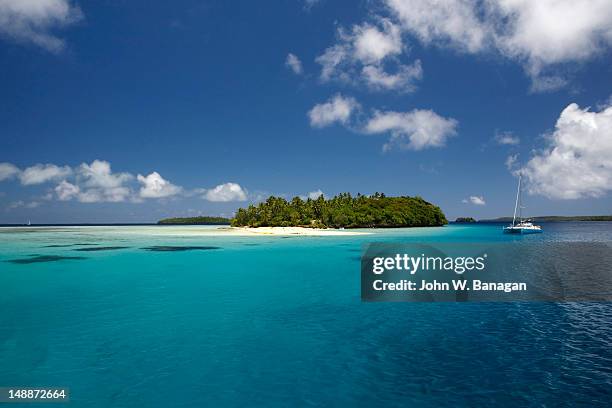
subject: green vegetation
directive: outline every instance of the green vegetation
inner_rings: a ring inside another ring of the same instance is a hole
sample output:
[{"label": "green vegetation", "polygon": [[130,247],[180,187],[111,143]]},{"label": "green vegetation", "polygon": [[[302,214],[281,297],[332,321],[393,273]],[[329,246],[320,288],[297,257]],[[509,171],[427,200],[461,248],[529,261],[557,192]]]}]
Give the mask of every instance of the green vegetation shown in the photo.
[{"label": "green vegetation", "polygon": [[459,217],[454,221],[457,223],[472,223],[477,222],[474,218],[470,217]]},{"label": "green vegetation", "polygon": [[320,228],[373,228],[406,227],[441,226],[448,222],[440,208],[418,197],[387,197],[383,194],[377,193],[371,196],[358,195],[354,198],[348,193],[344,193],[327,200],[322,196],[315,200],[309,199],[305,201],[296,196],[289,202],[283,198],[271,196],[265,201],[256,206],[252,205],[238,210],[232,222],[232,226],[247,226],[251,227],[278,226],[284,227],[297,226]]},{"label": "green vegetation", "polygon": [[178,218],[169,218],[160,220],[157,224],[162,225],[229,225],[231,220],[227,218],[219,217],[201,216],[196,217]]},{"label": "green vegetation", "polygon": [[[543,216],[529,217],[529,219],[538,222],[552,222],[575,221],[612,221],[612,215],[606,215],[594,216]],[[501,217],[496,219],[486,220],[482,220],[485,222],[511,222],[513,217]]]}]

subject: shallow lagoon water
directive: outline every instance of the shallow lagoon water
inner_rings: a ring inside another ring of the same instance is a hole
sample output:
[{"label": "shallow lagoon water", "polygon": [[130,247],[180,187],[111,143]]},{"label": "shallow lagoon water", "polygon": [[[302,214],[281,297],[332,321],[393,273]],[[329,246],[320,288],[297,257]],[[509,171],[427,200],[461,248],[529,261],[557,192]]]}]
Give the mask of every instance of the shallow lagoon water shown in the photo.
[{"label": "shallow lagoon water", "polygon": [[[0,229],[0,386],[70,386],[72,407],[313,406],[489,406],[492,402],[512,406],[606,406],[612,398],[612,303],[472,303],[464,304],[360,303],[359,258],[363,242],[489,242],[509,240],[611,241],[611,223],[546,223],[544,234],[521,237],[501,235],[501,225],[458,225],[425,229],[377,230],[374,235],[306,237],[197,235],[200,230],[210,232],[212,227],[73,227]],[[38,257],[55,261],[13,263]],[[80,248],[113,248],[113,250],[75,251]]]}]

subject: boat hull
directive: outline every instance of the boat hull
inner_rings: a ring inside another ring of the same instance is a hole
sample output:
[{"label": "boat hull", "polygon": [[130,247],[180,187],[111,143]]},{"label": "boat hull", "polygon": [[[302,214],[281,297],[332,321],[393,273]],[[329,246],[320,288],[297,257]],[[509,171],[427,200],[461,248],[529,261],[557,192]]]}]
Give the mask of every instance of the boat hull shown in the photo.
[{"label": "boat hull", "polygon": [[519,235],[531,234],[542,233],[542,229],[521,228],[517,228],[507,227],[505,228],[504,229],[504,233],[511,234],[521,234]]}]

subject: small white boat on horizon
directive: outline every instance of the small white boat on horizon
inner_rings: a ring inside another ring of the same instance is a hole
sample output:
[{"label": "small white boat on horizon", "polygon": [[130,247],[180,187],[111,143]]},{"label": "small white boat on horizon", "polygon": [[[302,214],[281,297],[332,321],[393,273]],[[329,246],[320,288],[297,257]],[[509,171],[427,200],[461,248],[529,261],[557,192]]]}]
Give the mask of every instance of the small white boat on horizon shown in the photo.
[{"label": "small white boat on horizon", "polygon": [[[523,207],[521,203],[521,176],[519,175],[518,187],[512,224],[503,228],[503,233],[518,234],[526,234],[541,233],[542,231],[541,226],[535,225],[529,219],[523,220],[522,217],[522,209]],[[518,223],[517,222],[517,208],[519,212]]]}]

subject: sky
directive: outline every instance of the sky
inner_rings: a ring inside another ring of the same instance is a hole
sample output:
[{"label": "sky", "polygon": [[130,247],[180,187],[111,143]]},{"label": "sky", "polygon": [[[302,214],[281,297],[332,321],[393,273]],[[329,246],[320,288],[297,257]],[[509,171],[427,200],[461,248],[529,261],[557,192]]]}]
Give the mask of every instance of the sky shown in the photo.
[{"label": "sky", "polygon": [[465,0],[267,1],[172,1],[0,0],[0,223],[71,223],[152,222],[168,216],[231,215],[236,209],[272,195],[312,197],[349,193],[421,196],[441,207],[448,217],[470,216],[481,219],[512,215],[518,174],[523,178],[526,215],[612,214],[612,3],[608,0]]}]

